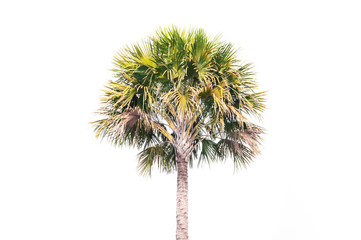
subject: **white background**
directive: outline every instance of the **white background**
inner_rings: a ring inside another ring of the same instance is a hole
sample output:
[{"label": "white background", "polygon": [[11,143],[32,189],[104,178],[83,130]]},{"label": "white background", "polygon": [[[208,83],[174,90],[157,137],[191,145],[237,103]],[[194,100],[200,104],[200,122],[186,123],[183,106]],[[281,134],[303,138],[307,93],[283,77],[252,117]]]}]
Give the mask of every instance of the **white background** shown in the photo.
[{"label": "white background", "polygon": [[173,24],[183,27],[192,26],[201,27],[211,34],[223,33],[223,39],[243,48],[241,58],[255,63],[261,90],[269,90],[265,118],[262,124],[268,131],[263,146],[263,154],[247,169],[234,174],[231,162],[190,170],[189,236],[191,240],[203,239],[212,240],[327,240],[338,239],[361,240],[361,212],[360,101],[361,60],[360,9],[356,1],[170,1],[8,1],[0,2],[0,102],[1,106],[0,217],[0,239],[5,240],[82,240],[138,240],[149,239],[164,240],[175,239],[175,175],[165,175],[155,172],[151,179],[139,176],[136,170],[136,149],[116,148],[95,139],[89,122],[97,118],[93,113],[98,109],[101,90],[111,76],[113,54],[124,45],[138,41],[153,33],[158,27]]}]

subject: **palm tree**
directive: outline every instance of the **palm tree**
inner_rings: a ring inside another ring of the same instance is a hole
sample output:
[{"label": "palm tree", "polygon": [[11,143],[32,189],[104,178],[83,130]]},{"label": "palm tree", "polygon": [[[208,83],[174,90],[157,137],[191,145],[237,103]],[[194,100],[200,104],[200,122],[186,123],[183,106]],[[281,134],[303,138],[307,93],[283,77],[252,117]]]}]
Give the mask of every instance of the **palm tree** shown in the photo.
[{"label": "palm tree", "polygon": [[236,168],[247,166],[259,152],[259,146],[263,129],[251,122],[250,118],[261,118],[261,114],[264,109],[264,92],[256,92],[257,86],[250,64],[242,63],[235,57],[237,52],[232,44],[220,40],[219,36],[215,37],[209,36],[201,29],[186,30],[173,26],[166,28],[161,28],[152,36],[140,43],[125,47],[114,56],[114,68],[115,80],[108,83],[102,99],[102,106],[99,111],[103,118],[93,123],[97,137],[106,138],[116,145],[132,145],[142,149],[138,156],[140,174],[150,174],[154,165],[164,172],[177,172],[177,202],[176,217],[177,223],[176,240],[188,240],[188,167],[205,162],[209,163],[232,158]]}]

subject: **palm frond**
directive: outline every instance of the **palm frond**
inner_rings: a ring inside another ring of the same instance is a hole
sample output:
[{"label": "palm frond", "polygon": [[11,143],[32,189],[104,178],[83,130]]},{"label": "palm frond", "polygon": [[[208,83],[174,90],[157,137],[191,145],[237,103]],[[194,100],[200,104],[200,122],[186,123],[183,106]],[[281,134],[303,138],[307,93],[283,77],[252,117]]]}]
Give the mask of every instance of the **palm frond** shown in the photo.
[{"label": "palm frond", "polygon": [[174,148],[171,144],[165,143],[161,143],[163,144],[159,144],[143,149],[138,155],[138,171],[143,175],[151,175],[152,167],[155,165],[157,165],[160,171],[169,173],[175,170],[176,165],[175,158],[175,152]]}]

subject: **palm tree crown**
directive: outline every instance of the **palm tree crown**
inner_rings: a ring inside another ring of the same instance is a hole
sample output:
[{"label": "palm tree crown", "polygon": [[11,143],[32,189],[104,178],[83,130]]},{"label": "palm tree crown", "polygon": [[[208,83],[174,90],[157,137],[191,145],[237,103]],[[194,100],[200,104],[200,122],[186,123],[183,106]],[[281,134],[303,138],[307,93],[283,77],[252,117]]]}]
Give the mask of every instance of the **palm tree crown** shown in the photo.
[{"label": "palm tree crown", "polygon": [[171,172],[177,169],[176,152],[182,153],[191,167],[195,161],[199,163],[225,160],[228,156],[232,158],[236,167],[246,166],[259,152],[258,147],[263,132],[262,128],[250,122],[249,118],[253,116],[260,118],[264,107],[264,92],[256,92],[257,86],[250,64],[241,63],[236,57],[237,52],[231,43],[221,41],[219,37],[212,37],[208,35],[201,29],[183,30],[173,26],[168,28],[160,29],[152,36],[140,43],[129,46],[118,52],[114,58],[114,71],[116,79],[108,82],[102,101],[102,106],[99,112],[104,118],[93,123],[95,127],[97,137],[107,138],[116,145],[130,144],[142,149],[139,155],[139,169],[142,174],[150,174],[153,166],[157,165],[161,171]]}]

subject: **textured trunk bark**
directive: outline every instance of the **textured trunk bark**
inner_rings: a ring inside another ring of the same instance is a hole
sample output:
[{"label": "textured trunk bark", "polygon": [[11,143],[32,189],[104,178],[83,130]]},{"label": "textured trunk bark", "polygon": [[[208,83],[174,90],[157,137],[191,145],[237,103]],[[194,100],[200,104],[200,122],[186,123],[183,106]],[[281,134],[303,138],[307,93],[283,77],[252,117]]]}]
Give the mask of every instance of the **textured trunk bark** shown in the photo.
[{"label": "textured trunk bark", "polygon": [[187,157],[182,156],[181,154],[177,154],[177,160],[176,158],[177,164],[177,202],[176,217],[177,223],[176,236],[176,240],[188,240],[188,183],[188,164]]}]

